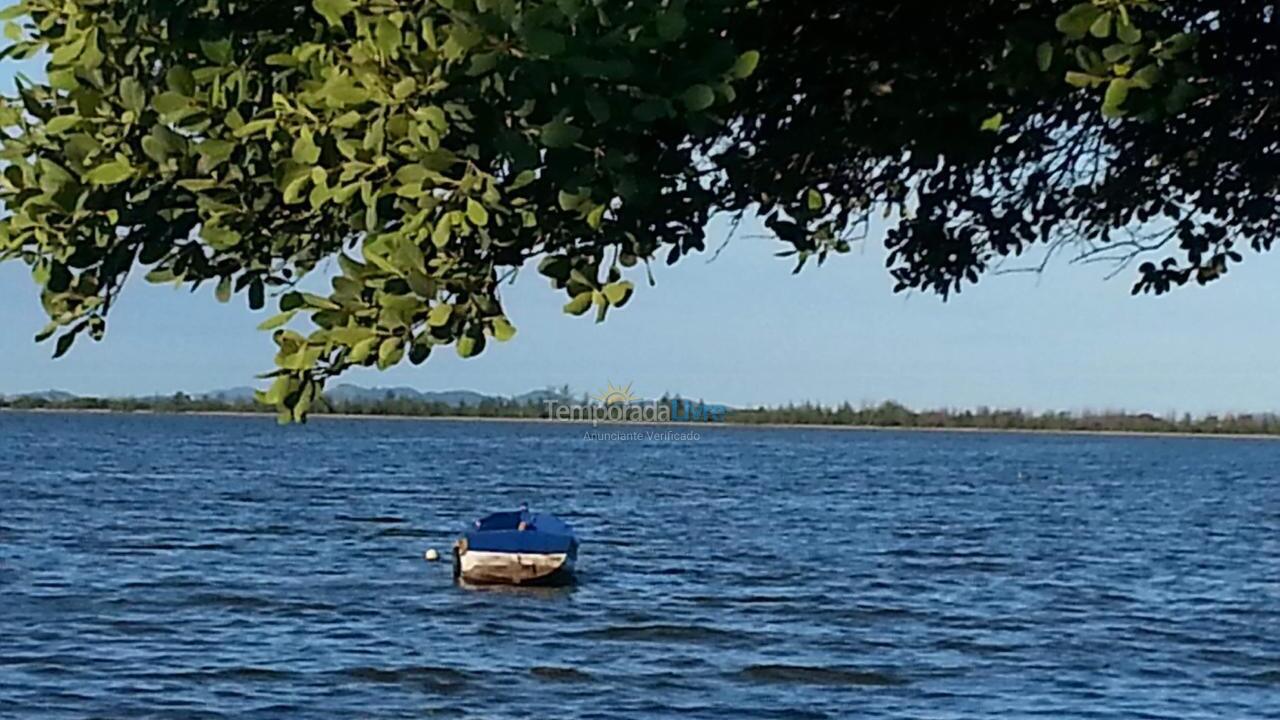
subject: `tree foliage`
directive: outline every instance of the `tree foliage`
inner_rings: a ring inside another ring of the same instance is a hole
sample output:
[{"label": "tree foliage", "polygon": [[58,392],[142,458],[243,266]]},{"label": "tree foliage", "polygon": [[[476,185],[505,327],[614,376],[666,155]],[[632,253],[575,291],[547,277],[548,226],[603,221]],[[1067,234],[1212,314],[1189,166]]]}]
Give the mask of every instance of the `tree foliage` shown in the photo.
[{"label": "tree foliage", "polygon": [[[1268,248],[1275,226],[1274,18],[1270,7],[1248,2],[894,2],[681,0],[24,0],[7,13],[8,58],[47,57],[47,82],[26,84],[2,109],[0,194],[10,214],[0,224],[0,259],[19,259],[33,268],[60,354],[83,332],[100,339],[111,306],[131,272],[193,288],[210,284],[221,301],[243,293],[256,309],[276,295],[280,314],[266,323],[279,348],[273,386],[262,396],[288,419],[304,417],[328,379],[351,367],[422,363],[439,346],[469,357],[516,333],[501,302],[501,280],[533,260],[564,296],[566,313],[605,315],[630,301],[636,265],[704,250],[706,224],[713,213],[759,213],[802,265],[845,250],[874,213],[893,216],[885,239],[898,286],[949,293],[1032,245],[1082,242],[1101,251],[1157,248],[1176,241],[1182,257],[1142,266],[1137,290],[1161,290],[1222,274],[1241,241]],[[341,270],[325,297],[296,290],[299,279],[333,257]],[[298,314],[312,321],[309,335],[289,328]]]},{"label": "tree foliage", "polygon": [[[891,217],[884,237],[897,287],[949,294],[1039,244],[1052,252],[1067,245],[1084,256],[1123,261],[1136,251],[1176,244],[1186,258],[1143,267],[1135,290],[1162,292],[1177,284],[1217,277],[1243,240],[1266,246],[1276,227],[1274,164],[1277,156],[1274,69],[1276,23],[1266,4],[1189,2],[917,2],[805,3],[802,11],[781,2],[763,6],[772,15],[751,40],[765,58],[755,91],[744,96],[739,157],[724,160],[734,207],[757,202],[779,236],[795,244],[801,260],[839,248],[842,235],[882,214]],[[804,206],[811,188],[819,189],[818,202]]]}]

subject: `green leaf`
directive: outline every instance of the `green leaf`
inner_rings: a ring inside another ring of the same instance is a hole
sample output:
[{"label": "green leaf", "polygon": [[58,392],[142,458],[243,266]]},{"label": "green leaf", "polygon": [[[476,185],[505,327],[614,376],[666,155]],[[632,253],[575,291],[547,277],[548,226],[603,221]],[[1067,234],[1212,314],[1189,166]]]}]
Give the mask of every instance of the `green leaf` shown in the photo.
[{"label": "green leaf", "polygon": [[1111,81],[1106,92],[1103,107],[1103,113],[1106,117],[1113,118],[1123,117],[1125,113],[1122,107],[1128,98],[1132,82],[1123,78],[1118,78]]},{"label": "green leaf", "polygon": [[449,323],[453,312],[453,306],[446,304],[440,304],[431,308],[428,314],[428,325],[431,327],[443,327]]},{"label": "green leaf", "polygon": [[422,36],[428,47],[431,51],[436,52],[440,50],[440,45],[432,19],[429,17],[423,21],[422,32]]},{"label": "green leaf", "polygon": [[127,161],[118,159],[112,162],[102,165],[89,172],[86,178],[91,184],[106,186],[118,184],[131,178],[135,170]]},{"label": "green leaf", "polygon": [[586,313],[592,307],[594,291],[587,291],[577,295],[568,303],[563,308],[565,313],[576,316],[580,316]]},{"label": "green leaf", "polygon": [[211,179],[186,179],[174,183],[179,187],[194,193],[202,192],[216,188],[218,185],[218,181]]},{"label": "green leaf", "polygon": [[1100,77],[1085,73],[1070,71],[1065,76],[1066,82],[1073,86],[1081,88],[1092,88],[1097,87],[1104,83],[1105,79]]},{"label": "green leaf", "polygon": [[608,311],[611,306],[603,292],[597,291],[593,293],[593,302],[597,309],[596,318],[596,323],[601,323],[605,321]]},{"label": "green leaf", "polygon": [[313,293],[305,292],[299,293],[302,302],[305,306],[313,309],[336,311],[342,309],[339,305],[328,298]]},{"label": "green leaf", "polygon": [[415,268],[411,268],[408,274],[406,280],[413,292],[423,298],[433,298],[436,294],[437,286],[434,280]]},{"label": "green leaf", "polygon": [[1130,45],[1136,45],[1142,42],[1143,36],[1143,32],[1129,21],[1122,20],[1116,25],[1117,37],[1121,42]]},{"label": "green leaf", "polygon": [[84,50],[85,44],[85,39],[82,34],[78,39],[70,41],[60,45],[56,45],[50,57],[50,63],[53,65],[63,66],[71,64],[78,58]]},{"label": "green leaf", "polygon": [[566,40],[564,35],[552,30],[537,28],[528,32],[526,36],[526,46],[529,51],[539,55],[554,56],[562,54],[566,47]]},{"label": "green leaf", "polygon": [[199,144],[196,149],[202,159],[201,170],[207,173],[228,160],[238,145],[229,141],[214,139],[207,139]]},{"label": "green leaf", "polygon": [[461,22],[455,22],[450,26],[449,36],[441,50],[447,59],[456,61],[484,40],[484,34],[477,28]]},{"label": "green leaf", "polygon": [[67,140],[66,147],[67,157],[75,162],[83,164],[88,160],[90,156],[98,152],[101,148],[99,142],[89,135],[85,134],[77,134],[72,136]]},{"label": "green leaf", "polygon": [[630,299],[634,291],[634,284],[628,281],[620,281],[605,286],[602,291],[609,304],[615,307],[623,307]]},{"label": "green leaf", "polygon": [[415,365],[420,365],[428,359],[432,351],[431,343],[426,338],[421,338],[412,343],[409,352],[410,361]]},{"label": "green leaf", "polygon": [[483,351],[485,343],[483,336],[475,337],[470,335],[466,335],[458,339],[456,347],[458,355],[463,358],[470,358],[479,354]]},{"label": "green leaf", "polygon": [[509,185],[507,189],[513,191],[521,189],[529,185],[537,180],[537,172],[530,170],[525,170],[518,174],[513,182]]},{"label": "green leaf", "polygon": [[65,187],[74,183],[75,179],[69,172],[54,162],[47,160],[41,160],[38,166],[41,172],[39,182],[41,190],[51,195],[57,194]]},{"label": "green leaf", "polygon": [[598,230],[602,227],[604,215],[607,209],[607,205],[598,205],[587,215],[586,219],[587,225],[593,229]]},{"label": "green leaf", "polygon": [[357,326],[355,327],[343,327],[330,329],[325,334],[331,341],[348,346],[353,347],[367,340],[376,336],[376,332],[373,328]]},{"label": "green leaf", "polygon": [[1113,13],[1108,11],[1101,14],[1092,24],[1090,28],[1090,34],[1099,39],[1105,39],[1111,37],[1112,27]]},{"label": "green leaf", "polygon": [[54,360],[60,358],[67,354],[73,345],[76,338],[76,332],[69,332],[61,336],[57,341],[55,352],[53,356]]},{"label": "green leaf", "polygon": [[825,205],[825,200],[822,194],[817,189],[810,189],[807,194],[807,201],[808,209],[815,212],[821,210]]},{"label": "green leaf", "polygon": [[997,112],[996,114],[984,120],[980,129],[987,132],[997,132],[1003,127],[1004,121],[1003,113]]},{"label": "green leaf", "polygon": [[49,134],[58,135],[62,134],[78,126],[81,120],[80,116],[74,115],[62,115],[54,118],[47,123],[46,130]]},{"label": "green leaf", "polygon": [[561,256],[548,256],[541,261],[538,268],[539,273],[547,277],[563,282],[569,279],[572,267],[568,258]]},{"label": "green leaf", "polygon": [[270,331],[278,329],[288,324],[297,314],[298,310],[291,310],[276,315],[260,324],[257,330],[264,331]]},{"label": "green leaf", "polygon": [[405,350],[403,337],[391,337],[382,341],[378,349],[378,368],[384,370],[396,365],[403,358]]},{"label": "green leaf", "polygon": [[442,108],[429,105],[424,107],[419,108],[419,111],[428,124],[436,130],[442,132],[448,129],[449,123],[447,118]]},{"label": "green leaf", "polygon": [[214,250],[223,251],[228,250],[238,245],[242,239],[240,233],[233,230],[221,227],[215,224],[206,224],[202,227],[200,235]]},{"label": "green leaf", "polygon": [[200,46],[205,56],[212,61],[220,65],[225,65],[230,63],[232,59],[232,43],[230,38],[216,41],[200,40]]},{"label": "green leaf", "polygon": [[313,8],[326,19],[331,26],[341,26],[343,22],[343,18],[348,14],[356,7],[356,3],[352,0],[313,0]]},{"label": "green leaf", "polygon": [[363,365],[371,355],[373,351],[380,343],[379,337],[375,335],[359,342],[353,345],[348,358],[354,365]]},{"label": "green leaf", "polygon": [[598,93],[592,92],[585,99],[588,110],[598,125],[603,125],[608,123],[612,116],[612,110],[609,101]]},{"label": "green leaf", "polygon": [[498,317],[493,320],[493,333],[495,338],[501,342],[506,342],[512,339],[517,333],[516,328],[504,317]]},{"label": "green leaf", "polygon": [[566,211],[574,211],[581,207],[587,200],[585,196],[561,190],[558,194],[558,202],[560,207]]},{"label": "green leaf", "polygon": [[676,9],[671,9],[664,12],[657,17],[656,28],[658,36],[668,42],[673,41],[681,37],[687,28],[687,20],[683,13]]},{"label": "green leaf", "polygon": [[732,70],[733,77],[740,79],[745,79],[751,76],[756,70],[760,61],[761,56],[759,52],[752,50],[741,54],[736,61]]},{"label": "green leaf", "polygon": [[304,165],[315,165],[319,160],[321,153],[320,149],[314,141],[312,132],[308,129],[303,129],[292,146],[292,157],[295,162]]},{"label": "green leaf", "polygon": [[255,391],[255,396],[258,402],[267,405],[280,405],[288,395],[291,385],[291,377],[287,375],[279,375],[274,381],[268,390],[264,392],[260,391]]},{"label": "green leaf", "polygon": [[301,202],[303,193],[312,180],[312,174],[306,166],[295,165],[285,171],[280,183],[280,188],[283,192],[283,199],[286,204],[296,204]]},{"label": "green leaf", "polygon": [[673,112],[673,106],[668,100],[661,98],[651,98],[638,103],[632,110],[633,117],[642,122],[652,122],[664,118],[670,117]]},{"label": "green leaf", "polygon": [[249,305],[252,310],[261,310],[265,305],[265,286],[261,278],[256,278],[249,284]]},{"label": "green leaf", "polygon": [[484,227],[488,225],[489,219],[489,213],[483,205],[472,198],[468,198],[466,214],[471,223],[478,227]]},{"label": "green leaf", "polygon": [[153,105],[157,111],[164,115],[173,115],[192,110],[194,106],[193,100],[186,96],[175,92],[169,91],[157,95],[153,101]]},{"label": "green leaf", "polygon": [[369,92],[357,85],[351,76],[343,74],[337,74],[326,83],[322,90],[324,96],[332,107],[341,108],[365,103],[369,98]]},{"label": "green leaf", "polygon": [[1037,66],[1041,72],[1046,72],[1051,69],[1055,53],[1055,48],[1050,42],[1042,42],[1037,49]]},{"label": "green leaf", "polygon": [[320,210],[332,197],[332,192],[325,181],[320,183],[315,183],[308,198],[310,204],[313,210]]},{"label": "green leaf", "polygon": [[1069,37],[1076,40],[1083,39],[1089,32],[1094,23],[1103,12],[1102,10],[1090,2],[1078,4],[1058,17],[1055,24],[1058,30]]},{"label": "green leaf", "polygon": [[378,48],[384,57],[391,57],[395,55],[403,41],[400,29],[386,16],[382,16],[376,26],[375,41]]},{"label": "green leaf", "polygon": [[1159,83],[1163,80],[1164,73],[1162,69],[1158,64],[1152,63],[1138,70],[1133,76],[1131,80],[1133,86],[1143,89],[1150,89]]},{"label": "green leaf", "polygon": [[582,0],[556,0],[556,4],[565,17],[571,20],[575,20],[582,11]]},{"label": "green leaf", "polygon": [[706,110],[714,105],[716,98],[714,90],[710,86],[703,84],[699,84],[693,86],[686,90],[682,96],[683,102],[690,111],[699,112]]},{"label": "green leaf", "polygon": [[189,69],[184,66],[179,65],[170,68],[166,73],[166,85],[171,92],[187,97],[194,96],[196,89],[196,82],[193,74]]},{"label": "green leaf", "polygon": [[120,95],[123,106],[127,109],[140,114],[146,109],[146,94],[145,90],[139,81],[131,75],[122,79],[119,86]]},{"label": "green leaf", "polygon": [[440,249],[447,247],[451,240],[452,236],[452,223],[447,214],[440,218],[434,228],[432,235],[433,244]]},{"label": "green leaf", "polygon": [[233,286],[233,279],[230,275],[221,279],[215,291],[215,297],[221,303],[225,303],[229,302],[232,296]]},{"label": "green leaf", "polygon": [[269,132],[275,129],[276,122],[274,119],[267,118],[248,122],[235,131],[235,137],[240,138],[245,138],[264,131]]},{"label": "green leaf", "polygon": [[1085,72],[1092,74],[1099,75],[1108,74],[1109,70],[1106,65],[1101,54],[1091,47],[1084,45],[1076,46],[1075,54],[1079,67]]},{"label": "green leaf", "polygon": [[557,119],[541,127],[541,141],[547,148],[559,149],[571,147],[584,135],[582,130],[561,120]]},{"label": "green leaf", "polygon": [[1103,49],[1102,56],[1107,63],[1119,63],[1132,61],[1135,51],[1133,47],[1118,42]]},{"label": "green leaf", "polygon": [[305,300],[301,292],[291,291],[282,296],[279,303],[281,311],[289,311],[303,308],[306,304]]},{"label": "green leaf", "polygon": [[393,96],[399,100],[404,100],[412,96],[417,89],[418,85],[416,80],[412,77],[405,77],[398,81],[393,88]]}]

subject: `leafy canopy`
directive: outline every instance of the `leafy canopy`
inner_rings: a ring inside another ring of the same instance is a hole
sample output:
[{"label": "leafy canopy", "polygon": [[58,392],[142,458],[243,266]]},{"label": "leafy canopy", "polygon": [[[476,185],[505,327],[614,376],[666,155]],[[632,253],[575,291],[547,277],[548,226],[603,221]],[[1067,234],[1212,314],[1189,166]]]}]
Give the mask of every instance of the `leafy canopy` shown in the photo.
[{"label": "leafy canopy", "polygon": [[[1227,241],[1200,221],[1208,215],[1254,233],[1274,228],[1274,206],[1228,217],[1191,190],[1203,172],[1167,149],[1206,127],[1195,113],[1211,107],[1210,132],[1240,119],[1216,103],[1241,68],[1204,61],[1249,45],[1235,35],[1206,50],[1213,27],[1271,25],[1245,7],[1200,12],[1139,0],[1073,3],[794,2],[769,0],[23,0],[6,13],[7,58],[48,57],[47,83],[27,83],[0,110],[3,201],[9,213],[0,223],[0,256],[30,265],[52,322],[39,339],[58,334],[59,355],[83,332],[100,339],[110,307],[132,271],[153,282],[212,287],[222,302],[242,292],[255,309],[277,295],[280,314],[263,324],[278,345],[274,385],[261,396],[287,420],[303,418],[329,379],[352,367],[421,363],[443,345],[468,358],[516,333],[501,304],[500,282],[532,260],[566,298],[565,312],[603,318],[632,297],[631,267],[704,250],[706,223],[714,212],[759,213],[802,264],[848,250],[851,234],[875,212],[898,211],[886,240],[900,287],[952,292],[1003,257],[1066,235],[1107,244],[1112,231],[1162,215],[1196,240],[1192,261],[1203,262]],[[341,269],[326,297],[294,290],[298,280],[332,257]],[[1143,269],[1146,288],[1168,289],[1182,268]],[[1180,193],[1169,191],[1169,173],[1186,170]],[[298,314],[311,320],[308,335],[288,328]]]}]

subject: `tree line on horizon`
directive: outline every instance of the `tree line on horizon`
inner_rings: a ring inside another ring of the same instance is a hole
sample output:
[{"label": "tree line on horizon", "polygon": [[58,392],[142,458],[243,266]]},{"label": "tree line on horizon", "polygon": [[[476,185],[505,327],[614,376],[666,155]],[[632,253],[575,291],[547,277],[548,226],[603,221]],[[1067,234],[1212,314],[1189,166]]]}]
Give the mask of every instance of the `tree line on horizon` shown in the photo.
[{"label": "tree line on horizon", "polygon": [[[811,402],[779,406],[729,409],[726,422],[733,425],[829,426],[922,429],[1057,431],[1062,432],[1122,432],[1251,435],[1280,435],[1280,413],[1172,414],[1161,415],[1113,410],[1073,412],[991,408],[914,410],[898,402],[887,401],[872,405],[855,406],[847,402],[834,407]],[[325,401],[315,406],[315,415],[443,418],[550,419],[546,403],[491,397],[474,404],[454,404],[388,395],[377,400]],[[256,402],[197,397],[178,392],[171,396],[151,398],[78,398],[63,400],[32,396],[0,399],[0,410],[121,412],[126,413],[236,413],[273,415],[275,411]]]}]

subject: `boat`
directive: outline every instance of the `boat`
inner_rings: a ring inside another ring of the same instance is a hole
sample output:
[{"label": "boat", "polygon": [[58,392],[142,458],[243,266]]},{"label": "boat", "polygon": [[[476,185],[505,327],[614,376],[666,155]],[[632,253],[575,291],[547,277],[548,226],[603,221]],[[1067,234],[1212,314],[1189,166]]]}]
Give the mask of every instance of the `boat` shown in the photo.
[{"label": "boat", "polygon": [[456,580],[468,585],[562,585],[572,582],[579,544],[571,527],[554,515],[543,513],[531,513],[523,506],[519,511],[494,513],[477,521],[454,545],[454,575]]}]

